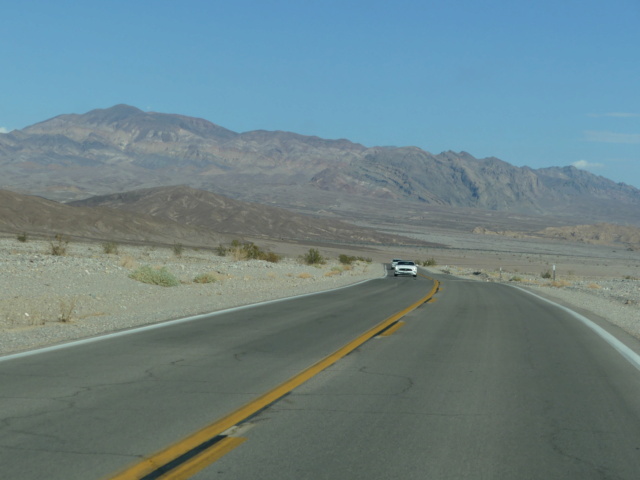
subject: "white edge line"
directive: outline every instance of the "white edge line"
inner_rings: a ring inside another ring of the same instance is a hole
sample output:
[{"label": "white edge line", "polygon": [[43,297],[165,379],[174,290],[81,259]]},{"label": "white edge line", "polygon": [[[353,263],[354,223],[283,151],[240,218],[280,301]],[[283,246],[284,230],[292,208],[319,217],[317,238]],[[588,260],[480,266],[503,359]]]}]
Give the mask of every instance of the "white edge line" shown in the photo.
[{"label": "white edge line", "polygon": [[596,333],[615,349],[628,361],[637,369],[640,370],[640,356],[610,333],[586,317],[568,308],[534,293],[523,288],[515,286],[511,286],[513,287],[559,308],[570,314],[580,321]]},{"label": "white edge line", "polygon": [[207,317],[217,316],[226,313],[252,308],[257,306],[281,302],[293,299],[316,295],[339,290],[355,286],[376,279],[372,278],[351,284],[326,290],[270,300],[255,303],[197,315],[145,325],[111,333],[101,334],[91,337],[67,342],[6,355],[0,357],[0,362],[8,361],[62,349],[79,345],[87,344],[136,333],[143,331],[156,329],[187,322],[194,321]]}]

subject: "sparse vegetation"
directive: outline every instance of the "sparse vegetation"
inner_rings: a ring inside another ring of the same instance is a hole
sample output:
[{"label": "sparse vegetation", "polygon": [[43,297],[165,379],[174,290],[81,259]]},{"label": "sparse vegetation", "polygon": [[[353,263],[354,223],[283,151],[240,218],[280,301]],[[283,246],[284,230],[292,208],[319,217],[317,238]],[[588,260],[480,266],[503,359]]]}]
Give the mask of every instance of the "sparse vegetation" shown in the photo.
[{"label": "sparse vegetation", "polygon": [[177,257],[181,257],[183,253],[184,249],[184,246],[180,243],[174,243],[172,248],[173,250],[174,255]]},{"label": "sparse vegetation", "polygon": [[102,244],[102,248],[104,253],[107,254],[118,254],[118,245],[116,242],[110,241],[111,242],[106,242]]},{"label": "sparse vegetation", "polygon": [[426,267],[429,266],[436,266],[437,264],[436,259],[432,257],[428,259],[422,261],[422,266]]},{"label": "sparse vegetation", "polygon": [[137,263],[134,257],[130,255],[124,255],[120,260],[120,266],[121,266],[128,269],[132,269],[136,267]]},{"label": "sparse vegetation", "polygon": [[546,271],[542,272],[541,277],[545,279],[549,279],[552,278],[552,274],[551,270],[547,269]]},{"label": "sparse vegetation", "polygon": [[60,300],[60,305],[59,303],[60,311],[58,317],[58,321],[62,323],[69,323],[72,321],[72,317],[77,304],[77,297],[73,297],[65,300]]},{"label": "sparse vegetation", "polygon": [[278,263],[281,259],[282,257],[279,255],[273,252],[266,252],[266,255],[262,259],[268,262],[274,263]]},{"label": "sparse vegetation", "polygon": [[251,242],[243,244],[240,248],[244,251],[247,259],[260,259],[264,254],[258,246]]},{"label": "sparse vegetation", "polygon": [[522,278],[518,276],[515,276],[511,277],[509,281],[516,282],[521,282],[522,280]]},{"label": "sparse vegetation", "polygon": [[339,257],[339,262],[344,265],[350,265],[358,259],[354,256],[350,256],[345,254],[340,254]]},{"label": "sparse vegetation", "polygon": [[54,239],[50,240],[50,254],[56,256],[62,256],[66,255],[69,242],[68,238],[60,234],[56,234]]},{"label": "sparse vegetation", "polygon": [[219,256],[222,257],[226,256],[228,251],[227,247],[222,244],[220,244],[214,249],[215,253]]},{"label": "sparse vegetation", "polygon": [[302,260],[305,264],[310,265],[322,265],[326,263],[326,261],[320,253],[318,249],[311,248],[307,253],[302,256]]},{"label": "sparse vegetation", "polygon": [[155,269],[148,265],[140,267],[130,274],[130,278],[144,283],[168,287],[180,285],[180,281],[170,272],[164,267],[157,269]]},{"label": "sparse vegetation", "polygon": [[343,272],[339,270],[332,269],[324,274],[325,277],[329,277],[339,275]]},{"label": "sparse vegetation", "polygon": [[245,242],[243,243],[235,239],[231,242],[231,246],[227,248],[221,244],[217,249],[219,256],[223,251],[226,256],[229,252],[235,261],[246,260],[264,260],[273,263],[277,263],[281,260],[281,256],[276,253],[262,250],[260,247],[252,242]]},{"label": "sparse vegetation", "polygon": [[213,272],[208,272],[206,273],[200,274],[195,277],[193,281],[194,283],[205,284],[218,282],[219,278],[217,274]]},{"label": "sparse vegetation", "polygon": [[313,277],[312,275],[306,272],[303,272],[299,274],[298,273],[297,278],[304,279],[308,279]]},{"label": "sparse vegetation", "polygon": [[17,235],[17,240],[23,243],[27,242],[28,240],[28,235],[26,232],[22,232]]},{"label": "sparse vegetation", "polygon": [[355,262],[371,263],[372,259],[371,258],[367,258],[360,256],[352,256],[344,254],[340,254],[338,259],[341,264],[346,265],[351,265]]}]

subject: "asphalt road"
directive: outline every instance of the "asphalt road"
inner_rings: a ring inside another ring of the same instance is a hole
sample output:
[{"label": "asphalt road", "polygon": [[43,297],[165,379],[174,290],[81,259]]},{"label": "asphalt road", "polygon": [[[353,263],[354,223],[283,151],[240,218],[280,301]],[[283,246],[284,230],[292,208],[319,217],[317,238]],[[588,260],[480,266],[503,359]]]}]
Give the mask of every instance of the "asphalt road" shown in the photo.
[{"label": "asphalt road", "polygon": [[25,357],[0,361],[0,479],[86,479],[102,478],[175,442],[271,389],[339,348],[362,333],[425,295],[434,283],[430,279],[379,279],[351,287],[248,308],[237,309],[187,322]]},{"label": "asphalt road", "polygon": [[[608,478],[636,479],[640,470],[640,371],[587,327],[565,311],[509,286],[443,278],[441,290],[432,301],[405,315],[402,327],[389,336],[375,337],[246,422],[230,435],[245,441],[191,478],[199,479],[314,479],[471,478],[475,479]],[[323,358],[363,332],[424,296],[432,288],[432,280],[390,277],[331,292],[237,310],[192,321],[0,363],[0,462],[3,479],[103,479],[170,445],[263,394]]]}]

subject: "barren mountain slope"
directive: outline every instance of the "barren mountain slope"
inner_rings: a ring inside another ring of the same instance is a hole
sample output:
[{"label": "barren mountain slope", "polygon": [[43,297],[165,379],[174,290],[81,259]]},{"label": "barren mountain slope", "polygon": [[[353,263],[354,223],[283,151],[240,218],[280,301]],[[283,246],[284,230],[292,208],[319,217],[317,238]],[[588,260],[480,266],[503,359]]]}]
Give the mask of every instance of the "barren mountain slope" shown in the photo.
[{"label": "barren mountain slope", "polygon": [[[62,115],[21,130],[0,135],[0,187],[63,201],[144,188],[182,184],[245,200],[322,213],[330,199],[335,199],[334,212],[340,214],[340,204],[354,206],[365,204],[370,199],[388,199],[411,205],[433,205],[527,214],[575,216],[577,223],[613,222],[640,225],[640,190],[570,167],[556,167],[538,170],[514,166],[495,158],[477,159],[465,152],[445,152],[435,155],[415,147],[367,147],[344,140],[329,140],[287,132],[259,131],[236,133],[205,120],[178,115],[142,111],[126,105],[94,110],[84,114]],[[385,213],[393,213],[390,205]]]},{"label": "barren mountain slope", "polygon": [[132,242],[148,242],[169,244],[179,242],[189,245],[209,245],[214,246],[226,241],[227,237],[207,228],[185,225],[166,219],[161,219],[148,215],[124,211],[116,211],[106,208],[75,207],[38,197],[19,194],[0,189],[0,231],[8,233],[24,233],[52,237],[58,234],[70,237],[105,240],[114,240]]},{"label": "barren mountain slope", "polygon": [[304,240],[335,241],[349,243],[398,245],[420,243],[405,237],[381,233],[373,229],[358,227],[340,221],[315,218],[274,207],[239,201],[220,195],[183,186],[152,188],[91,198],[71,203],[75,205],[89,207],[107,207],[117,211],[143,213],[151,215],[156,218],[166,219],[186,225],[204,227],[217,232],[293,240]]}]

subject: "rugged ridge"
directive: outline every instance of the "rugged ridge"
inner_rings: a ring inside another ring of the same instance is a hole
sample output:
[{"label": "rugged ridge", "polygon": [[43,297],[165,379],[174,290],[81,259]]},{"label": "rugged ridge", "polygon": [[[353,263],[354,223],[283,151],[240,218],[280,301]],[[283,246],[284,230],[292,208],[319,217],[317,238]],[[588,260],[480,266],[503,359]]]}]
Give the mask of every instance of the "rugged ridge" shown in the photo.
[{"label": "rugged ridge", "polygon": [[93,110],[84,114],[64,114],[21,130],[0,135],[0,187],[62,201],[67,201],[137,189],[182,184],[240,199],[321,214],[328,202],[335,203],[331,211],[356,217],[369,200],[389,200],[395,202],[387,213],[397,212],[397,204],[469,208],[526,214],[580,217],[576,222],[612,222],[640,225],[640,190],[569,166],[535,169],[514,166],[497,158],[478,159],[465,152],[444,152],[436,155],[415,147],[366,147],[344,139],[330,140],[287,132],[256,131],[237,133],[202,119],[166,113],[146,112],[127,105],[118,105],[110,108]]},{"label": "rugged ridge", "polygon": [[349,244],[392,245],[425,245],[425,243],[405,237],[388,234],[334,220],[320,219],[290,212],[279,208],[238,201],[208,192],[184,186],[174,186],[140,190],[104,196],[66,204],[38,197],[0,190],[0,232],[36,234],[50,237],[60,234],[77,238],[170,244],[178,242],[185,245],[214,247],[238,236],[258,237],[291,241],[308,241]]},{"label": "rugged ridge", "polygon": [[95,197],[70,203],[69,205],[87,208],[107,208],[117,212],[147,214],[157,219],[161,219],[192,227],[206,228],[219,233],[235,234],[284,240],[396,245],[424,244],[425,243],[397,235],[386,234],[373,229],[354,226],[340,221],[313,217],[294,213],[280,208],[248,202],[239,201],[220,195],[184,186],[169,186],[152,188]]}]

